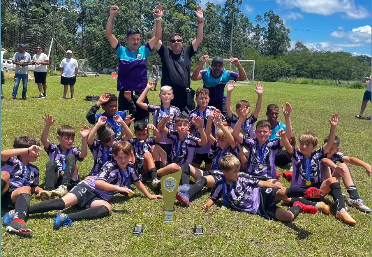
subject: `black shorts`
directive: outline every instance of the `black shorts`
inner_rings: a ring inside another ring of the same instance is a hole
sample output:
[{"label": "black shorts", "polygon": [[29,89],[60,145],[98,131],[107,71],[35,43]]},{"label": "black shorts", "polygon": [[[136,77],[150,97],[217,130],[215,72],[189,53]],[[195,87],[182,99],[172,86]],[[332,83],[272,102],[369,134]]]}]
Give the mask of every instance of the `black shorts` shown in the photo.
[{"label": "black shorts", "polygon": [[276,201],[275,198],[276,194],[279,189],[280,188],[260,188],[260,204],[258,209],[257,214],[267,219],[271,219],[276,220],[276,219],[275,215],[278,208],[277,205],[280,201]]},{"label": "black shorts", "polygon": [[1,73],[1,84],[5,84],[4,72],[2,70]]},{"label": "black shorts", "polygon": [[61,84],[63,85],[67,85],[74,86],[76,82],[76,77],[73,77],[69,78],[61,76]]},{"label": "black shorts", "polygon": [[15,204],[11,199],[11,194],[17,189],[19,188],[10,186],[9,188],[4,194],[1,198],[1,206],[2,208],[13,209],[15,208]]},{"label": "black shorts", "polygon": [[44,84],[46,83],[46,80],[47,72],[34,72],[35,82],[35,83],[39,83]]},{"label": "black shorts", "polygon": [[287,154],[288,155],[289,155],[287,151],[282,149],[280,149],[276,155],[275,158],[275,166],[282,167],[283,167],[291,163],[291,158],[288,158]]},{"label": "black shorts", "polygon": [[172,163],[172,159],[171,161],[172,155],[171,156],[172,150],[172,144],[158,144],[164,151],[167,155],[167,163]]},{"label": "black shorts", "polygon": [[83,182],[81,182],[72,189],[69,193],[71,193],[75,195],[77,197],[78,201],[78,206],[86,209],[90,207],[93,201],[98,200],[104,200],[96,194],[90,187]]},{"label": "black shorts", "polygon": [[218,170],[211,170],[209,171],[203,171],[203,176],[212,176],[214,178],[215,182],[220,181],[218,180],[222,180],[223,176],[223,172],[222,172]]},{"label": "black shorts", "polygon": [[365,91],[363,98],[363,101],[371,101],[371,98],[372,92],[368,91]]},{"label": "black shorts", "polygon": [[194,154],[193,163],[199,164],[200,165],[204,160],[205,164],[210,164],[212,163],[212,159],[208,153],[202,154],[196,153]]},{"label": "black shorts", "polygon": [[135,157],[135,161],[134,166],[135,164],[135,169],[139,175],[142,175],[144,172],[144,160],[143,158]]}]

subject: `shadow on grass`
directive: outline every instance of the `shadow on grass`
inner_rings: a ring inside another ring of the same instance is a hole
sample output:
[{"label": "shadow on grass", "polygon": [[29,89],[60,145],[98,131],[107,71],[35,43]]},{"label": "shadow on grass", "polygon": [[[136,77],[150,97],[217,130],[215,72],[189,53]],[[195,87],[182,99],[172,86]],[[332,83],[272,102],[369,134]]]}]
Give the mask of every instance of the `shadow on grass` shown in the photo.
[{"label": "shadow on grass", "polygon": [[297,238],[295,239],[299,240],[303,240],[307,238],[308,236],[312,235],[312,233],[297,226],[296,224],[292,223],[283,223],[284,225],[293,230],[297,232],[298,234],[297,233]]}]

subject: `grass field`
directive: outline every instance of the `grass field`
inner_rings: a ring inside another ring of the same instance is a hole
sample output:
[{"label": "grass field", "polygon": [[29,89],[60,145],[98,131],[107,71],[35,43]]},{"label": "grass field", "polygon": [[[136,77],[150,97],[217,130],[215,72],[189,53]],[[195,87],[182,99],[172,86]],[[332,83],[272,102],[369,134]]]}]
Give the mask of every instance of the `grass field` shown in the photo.
[{"label": "grass field", "polygon": [[[190,208],[182,208],[176,204],[177,223],[173,224],[161,224],[161,200],[148,200],[136,189],[136,195],[130,199],[123,196],[115,196],[112,202],[114,211],[111,216],[100,220],[74,222],[72,227],[64,227],[57,231],[53,231],[53,219],[57,212],[52,212],[40,215],[34,215],[26,222],[34,231],[32,239],[22,239],[6,233],[4,227],[1,228],[1,256],[195,256],[371,256],[371,214],[364,214],[353,208],[349,208],[349,212],[357,222],[356,227],[350,227],[335,219],[335,207],[329,216],[319,213],[315,215],[305,214],[301,215],[291,224],[269,221],[255,215],[221,210],[219,206],[214,206],[206,213],[201,213],[201,207],[209,195],[207,191],[191,203]],[[292,121],[296,137],[307,131],[315,132],[322,142],[330,130],[328,119],[337,111],[342,116],[336,133],[341,139],[341,151],[350,156],[357,157],[371,164],[371,122],[354,118],[359,112],[364,90],[314,85],[293,85],[285,83],[264,83],[263,107],[258,120],[265,119],[266,106],[271,103],[281,105],[290,102],[293,107]],[[78,78],[75,88],[75,101],[69,99],[59,100],[63,89],[59,82],[60,77],[48,77],[48,97],[42,100],[36,99],[38,93],[36,84],[29,82],[28,100],[1,101],[1,149],[12,148],[14,137],[22,135],[28,135],[39,139],[44,125],[41,116],[45,113],[51,114],[57,120],[51,129],[49,139],[57,143],[56,132],[58,126],[64,124],[72,125],[76,130],[76,146],[81,147],[81,139],[77,131],[87,123],[85,116],[93,103],[84,101],[85,95],[98,95],[108,92],[116,93],[116,81],[107,76],[96,78]],[[372,183],[362,168],[352,166],[352,173],[361,196],[365,199],[368,206],[372,206],[371,193]],[[233,95],[233,102],[242,99],[248,99],[254,108],[257,96],[252,85],[237,87]],[[138,219],[137,210],[144,210],[144,234],[140,236],[132,235],[134,224]],[[89,152],[87,158],[79,166],[79,173],[84,176],[88,174],[93,164],[92,156]],[[192,228],[200,214],[206,235],[198,237],[193,235]],[[43,152],[35,164],[40,168],[42,184],[47,157]],[[10,98],[13,85],[12,79],[7,79],[4,88],[5,97]],[[159,103],[158,92],[149,92],[150,103]],[[364,115],[371,115],[371,104]],[[200,87],[202,83],[192,83],[194,88]],[[71,207],[66,213],[80,210]],[[33,197],[31,203],[39,201]],[[18,97],[22,96],[20,87]],[[282,114],[278,119],[284,121]],[[280,178],[285,185],[290,185]]]}]

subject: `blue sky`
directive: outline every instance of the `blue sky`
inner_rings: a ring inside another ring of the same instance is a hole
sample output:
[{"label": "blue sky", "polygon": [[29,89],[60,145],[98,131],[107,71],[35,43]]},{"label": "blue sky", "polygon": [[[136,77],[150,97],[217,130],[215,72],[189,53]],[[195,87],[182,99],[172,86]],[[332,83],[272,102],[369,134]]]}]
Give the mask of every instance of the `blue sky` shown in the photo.
[{"label": "blue sky", "polygon": [[[355,54],[364,54],[371,55],[371,23],[372,19],[371,0],[244,0],[240,10],[254,23],[256,15],[263,16],[265,12],[272,11],[283,19],[287,28],[291,29],[290,37],[292,41],[291,44],[294,45],[296,41],[300,41],[310,48],[313,48],[318,50],[345,51]],[[210,2],[223,5],[226,0],[209,0]],[[202,5],[209,1],[207,0],[202,0]]]}]

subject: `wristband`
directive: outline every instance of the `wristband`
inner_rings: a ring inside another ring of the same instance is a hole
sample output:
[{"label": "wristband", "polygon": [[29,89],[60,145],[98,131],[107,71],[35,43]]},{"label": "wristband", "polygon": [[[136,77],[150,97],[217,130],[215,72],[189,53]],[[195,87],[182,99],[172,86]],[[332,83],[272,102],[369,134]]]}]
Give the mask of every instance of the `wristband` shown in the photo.
[{"label": "wristband", "polygon": [[159,17],[154,20],[162,20],[162,17]]},{"label": "wristband", "polygon": [[198,24],[203,24],[204,22],[204,20],[200,21],[198,21]]}]

